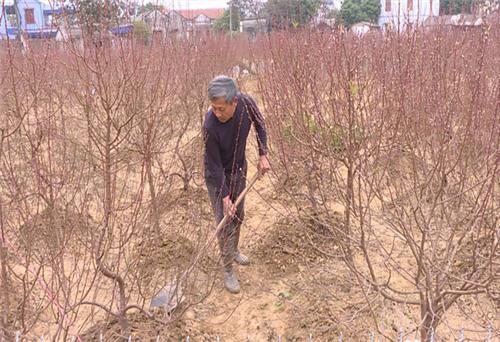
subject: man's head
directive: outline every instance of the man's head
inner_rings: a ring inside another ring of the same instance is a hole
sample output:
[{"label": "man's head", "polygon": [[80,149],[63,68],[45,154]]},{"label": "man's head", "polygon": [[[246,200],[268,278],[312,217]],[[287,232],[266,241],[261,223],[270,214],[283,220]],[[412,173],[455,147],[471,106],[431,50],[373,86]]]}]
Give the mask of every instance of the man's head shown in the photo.
[{"label": "man's head", "polygon": [[237,87],[235,82],[232,78],[222,75],[214,78],[210,83],[208,87],[208,96],[210,100],[213,112],[219,121],[224,123],[233,117],[237,103]]}]

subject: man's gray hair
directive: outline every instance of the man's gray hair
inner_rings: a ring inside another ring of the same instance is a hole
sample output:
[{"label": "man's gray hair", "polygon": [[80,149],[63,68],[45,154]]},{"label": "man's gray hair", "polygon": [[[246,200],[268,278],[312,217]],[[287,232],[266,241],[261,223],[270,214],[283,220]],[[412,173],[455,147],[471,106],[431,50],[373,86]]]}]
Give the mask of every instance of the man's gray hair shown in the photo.
[{"label": "man's gray hair", "polygon": [[237,86],[235,81],[230,77],[223,75],[219,75],[214,78],[209,84],[208,89],[208,96],[211,101],[221,97],[225,98],[226,102],[231,102],[237,94]]}]

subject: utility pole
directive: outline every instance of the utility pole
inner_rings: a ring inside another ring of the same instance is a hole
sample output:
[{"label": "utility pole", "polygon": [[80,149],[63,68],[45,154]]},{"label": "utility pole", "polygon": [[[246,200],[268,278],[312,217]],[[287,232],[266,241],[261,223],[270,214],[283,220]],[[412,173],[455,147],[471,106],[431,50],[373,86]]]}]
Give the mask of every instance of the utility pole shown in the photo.
[{"label": "utility pole", "polygon": [[229,16],[230,14],[229,23],[229,30],[231,38],[232,36],[232,0],[231,0],[228,2],[229,6]]},{"label": "utility pole", "polygon": [[13,3],[16,16],[17,34],[17,38],[19,39],[21,47],[21,50],[24,54],[28,48],[28,47],[27,43],[23,34],[21,19],[20,11],[18,5],[18,1],[14,0]]}]

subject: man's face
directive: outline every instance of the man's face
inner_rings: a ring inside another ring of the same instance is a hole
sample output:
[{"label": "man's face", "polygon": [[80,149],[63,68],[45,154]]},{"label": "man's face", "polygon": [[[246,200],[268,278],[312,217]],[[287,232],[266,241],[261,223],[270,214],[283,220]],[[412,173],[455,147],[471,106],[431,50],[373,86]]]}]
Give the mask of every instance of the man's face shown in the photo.
[{"label": "man's face", "polygon": [[233,117],[237,104],[237,100],[236,96],[231,102],[227,102],[223,96],[211,101],[211,105],[213,112],[217,118],[220,122],[225,123]]}]

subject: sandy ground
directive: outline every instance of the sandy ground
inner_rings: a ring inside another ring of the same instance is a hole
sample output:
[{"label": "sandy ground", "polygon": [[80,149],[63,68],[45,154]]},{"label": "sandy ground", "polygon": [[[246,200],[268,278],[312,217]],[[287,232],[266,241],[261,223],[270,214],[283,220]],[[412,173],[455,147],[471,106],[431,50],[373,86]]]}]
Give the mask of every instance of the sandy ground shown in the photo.
[{"label": "sandy ground", "polygon": [[[166,326],[155,325],[143,317],[134,313],[130,314],[134,340],[155,341],[158,335],[162,341],[176,340],[205,341],[263,341],[338,341],[340,336],[353,341],[370,339],[370,331],[376,331],[370,308],[377,314],[379,329],[396,340],[400,330],[409,331],[418,324],[418,311],[408,306],[398,305],[377,299],[372,308],[368,306],[358,285],[343,264],[335,242],[322,240],[321,235],[312,236],[307,230],[293,222],[294,209],[283,195],[276,192],[279,187],[277,174],[271,173],[258,182],[248,194],[246,200],[246,217],[242,230],[240,249],[253,260],[250,266],[237,266],[237,273],[241,286],[241,292],[235,296],[224,289],[221,270],[209,274],[215,276],[213,289],[202,303],[191,306],[178,321]],[[484,332],[473,333],[478,329],[475,321],[469,317],[479,312],[490,321],[498,322],[498,307],[492,307],[491,303],[479,298],[475,301],[468,299],[460,301],[462,311],[455,307],[448,312],[439,332],[445,341],[453,341],[462,327],[471,341],[486,338]],[[189,206],[207,206],[208,200],[202,180],[198,179],[198,186],[194,185],[184,196],[186,211],[182,217],[185,225],[190,226]],[[81,339],[90,341],[99,340],[95,331],[105,331],[105,341],[119,340],[116,335],[116,321],[108,325],[96,323],[93,327],[94,333],[84,332]],[[248,176],[252,177],[256,170],[255,145],[251,142],[248,148],[249,169]],[[170,258],[177,258],[176,252],[164,247],[153,258],[171,253]],[[310,247],[311,242],[330,253],[329,259]],[[184,238],[191,241],[201,240],[194,229],[192,235]],[[341,216],[341,207],[333,205],[332,213]],[[205,209],[191,215],[203,215],[208,220],[209,212]],[[159,268],[160,261],[145,265],[153,269]],[[418,339],[417,333],[411,332],[404,339]],[[171,220],[167,225],[174,226],[180,222]],[[177,200],[172,193],[168,193],[170,200]],[[382,341],[382,336],[376,333],[376,339]],[[252,131],[248,141],[255,139]],[[410,258],[406,266],[412,267]],[[179,244],[179,239],[171,241]],[[104,315],[95,315],[98,319]],[[181,188],[175,191],[182,193]]]}]

